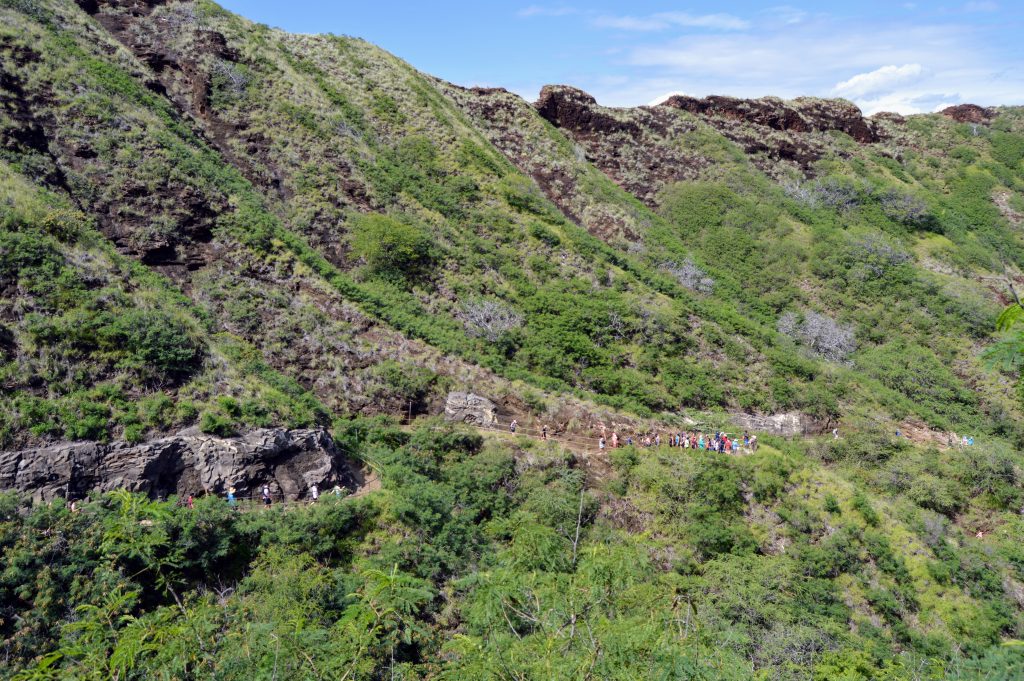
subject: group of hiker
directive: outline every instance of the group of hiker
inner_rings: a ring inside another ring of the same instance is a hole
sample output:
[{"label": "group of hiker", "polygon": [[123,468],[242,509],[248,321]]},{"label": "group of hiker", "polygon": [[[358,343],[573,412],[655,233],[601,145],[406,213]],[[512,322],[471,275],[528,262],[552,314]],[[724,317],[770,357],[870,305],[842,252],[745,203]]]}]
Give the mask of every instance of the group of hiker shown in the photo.
[{"label": "group of hiker", "polygon": [[[260,503],[265,507],[269,507],[273,504],[274,498],[273,492],[269,484],[264,483],[260,489],[259,494]],[[318,485],[314,483],[307,490],[307,499],[310,503],[314,503],[318,501],[320,497],[320,491]],[[236,488],[232,486],[227,489],[226,496],[227,502],[230,507],[234,508],[238,508],[238,499],[236,495]],[[336,497],[342,497],[345,493],[342,487],[336,485],[330,490],[330,494]]]},{"label": "group of hiker", "polygon": [[[723,453],[734,453],[739,451],[741,447],[756,450],[758,445],[757,436],[744,432],[742,438],[732,437],[725,432],[717,431],[707,434],[698,430],[669,433],[664,436],[659,432],[631,435],[621,438],[615,430],[608,437],[603,427],[598,442],[598,449],[602,451],[608,448],[614,449],[624,446],[636,446],[646,448],[666,445],[670,447],[711,451]],[[542,424],[539,431],[541,440],[548,440],[548,425]],[[516,433],[519,427],[518,421],[514,418],[509,424],[509,432]]]},{"label": "group of hiker", "polygon": [[598,448],[602,451],[609,447],[613,449],[623,446],[638,446],[644,448],[666,446],[676,448],[702,450],[723,453],[737,453],[741,447],[757,450],[757,436],[752,436],[745,432],[741,439],[737,437],[730,437],[727,433],[719,431],[707,434],[700,431],[690,431],[670,433],[663,438],[661,433],[638,435],[636,440],[629,434],[623,442],[614,430],[608,439],[603,434],[599,437]]}]

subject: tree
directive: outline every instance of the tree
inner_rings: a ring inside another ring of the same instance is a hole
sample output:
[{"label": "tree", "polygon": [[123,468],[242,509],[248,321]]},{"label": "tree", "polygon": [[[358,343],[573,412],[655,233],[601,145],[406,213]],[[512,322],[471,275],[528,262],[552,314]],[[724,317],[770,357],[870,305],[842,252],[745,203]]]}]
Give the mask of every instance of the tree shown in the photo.
[{"label": "tree", "polygon": [[480,299],[463,303],[460,316],[469,336],[476,337],[482,337],[493,343],[498,341],[505,334],[521,327],[523,322],[523,316],[514,309],[497,300]]},{"label": "tree", "polygon": [[406,280],[423,276],[436,259],[435,248],[432,237],[424,226],[381,214],[359,215],[353,222],[351,245],[353,254],[364,261],[374,273],[387,279]]}]

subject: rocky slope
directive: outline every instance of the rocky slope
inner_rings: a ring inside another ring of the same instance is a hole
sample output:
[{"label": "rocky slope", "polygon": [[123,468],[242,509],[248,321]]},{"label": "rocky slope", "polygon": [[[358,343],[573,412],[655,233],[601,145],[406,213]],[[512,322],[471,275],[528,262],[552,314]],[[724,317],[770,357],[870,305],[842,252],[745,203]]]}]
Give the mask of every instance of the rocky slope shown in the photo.
[{"label": "rocky slope", "polygon": [[[461,88],[430,78],[362,40],[325,36],[294,36],[251,24],[208,3],[103,0],[82,3],[40,2],[5,9],[2,149],[22,205],[36,189],[88,222],[61,268],[94,289],[92,228],[115,250],[98,259],[116,269],[137,261],[187,298],[149,304],[156,310],[189,309],[200,359],[171,377],[118,376],[122,361],[79,343],[60,346],[67,378],[58,384],[47,367],[57,336],[38,333],[28,312],[71,319],[97,303],[44,297],[30,259],[11,264],[4,320],[11,399],[4,403],[6,443],[20,447],[84,435],[135,439],[171,433],[205,420],[207,430],[325,422],[340,414],[438,413],[448,390],[470,388],[489,395],[519,417],[586,424],[610,419],[593,402],[647,416],[720,409],[755,419],[797,412],[817,424],[922,421],[941,431],[1018,419],[1010,376],[984,365],[988,323],[1006,297],[1001,282],[1018,276],[1021,244],[1010,223],[1021,193],[1012,166],[1019,111],[960,106],[940,116],[866,118],[847,101],[673,97],[659,106],[612,110],[570,86],[546,86],[534,105],[502,90]],[[429,266],[415,277],[384,273],[359,243],[366,216],[385,214],[418,233]],[[952,411],[913,398],[916,384],[937,385],[958,404]],[[905,378],[896,337],[929,368],[925,379]],[[842,362],[820,352],[824,328],[834,339],[854,334]],[[160,392],[173,403],[159,415],[136,413],[132,400],[158,400]],[[504,330],[476,326],[487,309],[504,321]],[[89,370],[104,380],[102,398],[80,378]],[[139,291],[141,272],[120,277],[123,292]],[[83,411],[89,399],[102,405],[95,425]],[[1005,256],[998,267],[982,252],[991,245]],[[286,412],[301,393],[303,417]]]},{"label": "rocky slope", "polygon": [[[991,679],[1010,670],[1024,632],[1024,421],[1019,344],[994,330],[996,317],[1024,282],[1024,109],[960,105],[934,115],[866,117],[847,101],[676,97],[656,107],[609,108],[571,86],[545,86],[534,103],[500,89],[464,88],[433,78],[359,38],[289,34],[236,17],[208,0],[0,0],[0,677],[67,678],[427,678]],[[738,456],[662,448],[598,451],[579,437],[691,429],[759,432],[761,449]],[[218,497],[231,485],[244,495],[265,482],[292,498],[317,485],[380,490],[282,512],[233,514]],[[521,432],[492,437],[420,417],[445,413],[452,422],[523,424]],[[570,450],[527,437],[541,423],[572,441]],[[72,513],[56,498],[109,490]],[[200,494],[190,510],[145,498]],[[360,465],[373,466],[373,485],[360,479]]]}]

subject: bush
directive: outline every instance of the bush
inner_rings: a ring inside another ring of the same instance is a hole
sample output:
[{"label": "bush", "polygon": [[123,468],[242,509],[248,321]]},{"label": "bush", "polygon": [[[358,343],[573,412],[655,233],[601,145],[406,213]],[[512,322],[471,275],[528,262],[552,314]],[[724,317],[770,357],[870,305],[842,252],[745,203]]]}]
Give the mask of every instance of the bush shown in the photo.
[{"label": "bush", "polygon": [[99,329],[100,348],[114,352],[122,352],[128,355],[118,362],[118,366],[162,378],[179,379],[193,372],[197,367],[202,354],[199,344],[191,337],[189,329],[178,319],[162,311],[136,309],[120,313]]},{"label": "bush", "polygon": [[207,411],[202,414],[199,425],[201,432],[216,435],[222,437],[228,437],[236,434],[234,422],[230,419],[213,412]]},{"label": "bush", "polygon": [[925,223],[929,215],[928,205],[921,199],[909,194],[894,189],[890,189],[882,194],[879,199],[883,212],[892,220],[908,226],[919,226]]},{"label": "bush", "polygon": [[683,263],[667,262],[661,265],[662,269],[677,279],[681,285],[691,290],[702,293],[710,293],[714,290],[715,280],[703,270],[695,264],[689,256]]},{"label": "bush", "polygon": [[808,310],[801,320],[795,312],[787,312],[780,317],[777,327],[779,332],[795,340],[820,357],[833,362],[844,362],[857,349],[853,327],[841,325],[827,316]]},{"label": "bush", "polygon": [[683,237],[699,234],[706,229],[722,225],[724,217],[731,208],[736,206],[742,201],[737,194],[723,184],[704,182],[687,182],[674,184],[664,190],[662,198],[662,211],[665,217],[682,230]]},{"label": "bush", "polygon": [[974,420],[977,416],[977,395],[962,384],[952,372],[948,366],[931,352],[915,344],[901,340],[864,351],[856,362],[865,372],[875,377],[884,385],[908,398],[905,404],[924,420],[937,427],[945,427],[951,424]]},{"label": "bush", "polygon": [[859,206],[862,202],[861,189],[851,179],[840,177],[817,178],[813,183],[802,185],[790,182],[782,187],[789,197],[806,206],[812,208],[822,205],[840,211],[847,211]]},{"label": "bush", "polygon": [[436,250],[431,234],[421,225],[382,214],[368,214],[355,217],[352,224],[351,239],[352,252],[357,257],[363,259],[374,273],[390,280],[400,280],[415,279],[428,273],[436,258]]},{"label": "bush", "polygon": [[910,254],[880,234],[868,234],[852,241],[850,246],[854,259],[861,264],[873,277],[882,277],[893,268],[914,260]]},{"label": "bush", "polygon": [[1024,159],[1024,135],[1004,132],[994,132],[991,137],[992,152],[993,158],[1001,163],[1012,168],[1016,168],[1022,159]]},{"label": "bush", "polygon": [[523,320],[522,315],[509,306],[499,301],[484,299],[480,299],[463,303],[461,311],[458,315],[462,320],[469,336],[476,337],[481,337],[490,342],[496,342],[508,333],[521,327]]},{"label": "bush", "polygon": [[851,504],[854,509],[859,512],[867,524],[873,527],[877,526],[880,522],[880,518],[877,513],[871,505],[865,494],[858,492],[852,497]]}]

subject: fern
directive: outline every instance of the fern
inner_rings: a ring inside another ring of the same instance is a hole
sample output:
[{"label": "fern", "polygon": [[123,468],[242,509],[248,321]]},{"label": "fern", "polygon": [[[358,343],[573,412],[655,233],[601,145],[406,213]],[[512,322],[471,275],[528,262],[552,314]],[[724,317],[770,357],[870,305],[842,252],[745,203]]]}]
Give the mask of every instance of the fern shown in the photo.
[{"label": "fern", "polygon": [[997,320],[997,328],[1000,332],[1009,330],[1017,324],[1024,320],[1024,307],[1017,303],[1014,303],[1006,308],[1000,315]]}]

